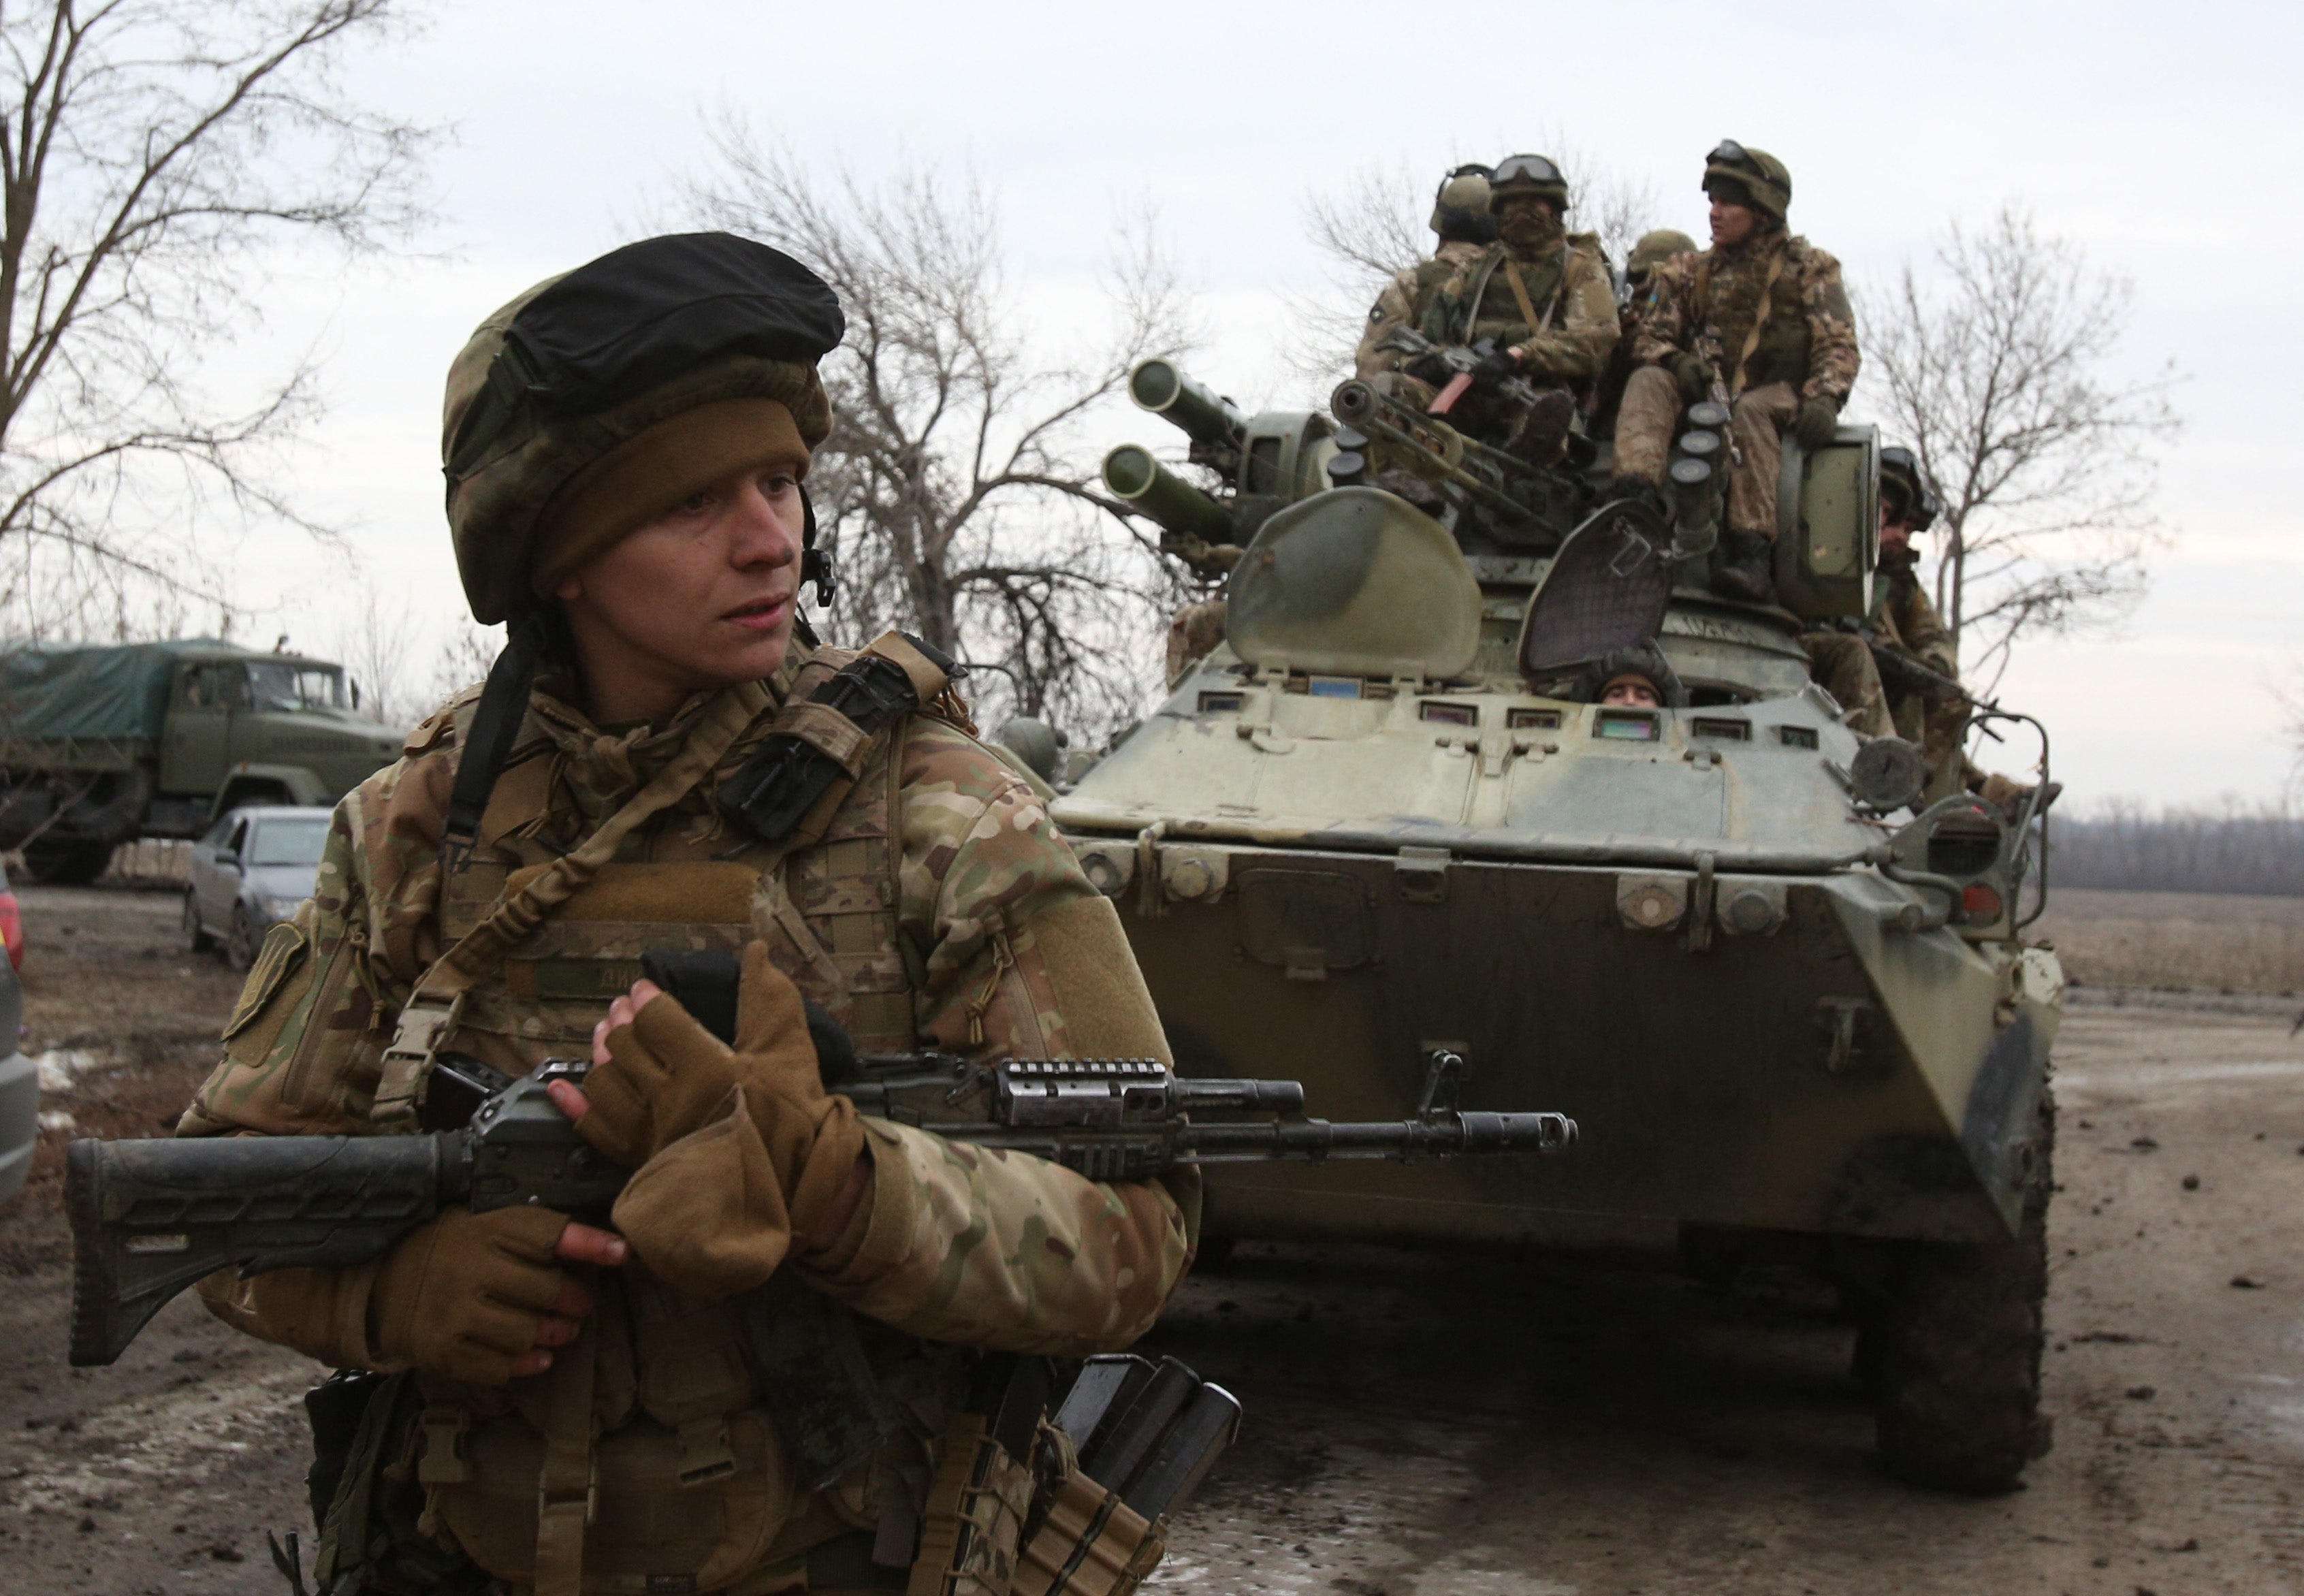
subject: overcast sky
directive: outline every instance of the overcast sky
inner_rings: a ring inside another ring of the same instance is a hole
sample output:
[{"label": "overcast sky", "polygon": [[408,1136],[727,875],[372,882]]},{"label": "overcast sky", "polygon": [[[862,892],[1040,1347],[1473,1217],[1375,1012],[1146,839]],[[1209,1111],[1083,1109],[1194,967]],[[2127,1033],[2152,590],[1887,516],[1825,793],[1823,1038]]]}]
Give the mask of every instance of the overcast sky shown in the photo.
[{"label": "overcast sky", "polygon": [[[2303,432],[2298,192],[2300,13],[2266,5],[1775,5],[1744,13],[1654,0],[1639,7],[1174,4],[788,5],[489,1],[358,64],[354,90],[402,115],[455,124],[434,166],[440,222],[421,260],[284,280],[269,332],[326,350],[333,412],[297,462],[295,480],[316,510],[351,521],[368,571],[432,621],[459,606],[440,510],[436,406],[445,364],[479,317],[533,281],[648,230],[673,180],[707,160],[703,114],[733,106],[807,157],[872,174],[912,160],[972,168],[1000,200],[1021,312],[1063,330],[1089,313],[1117,219],[1148,207],[1213,340],[1198,368],[1249,403],[1290,390],[1275,352],[1286,301],[1328,281],[1301,221],[1306,195],[1403,160],[1421,173],[1535,146],[1555,128],[1622,173],[1654,179],[1662,224],[1702,234],[1701,155],[1724,135],[1770,149],[1794,173],[1793,226],[1842,258],[1853,287],[1882,283],[1953,216],[1980,220],[2011,197],[2136,286],[2131,369],[2176,361],[2187,432],[2166,461],[2159,513],[2177,535],[2144,608],[2116,635],[2034,644],[2018,656],[2002,696],[2049,719],[2072,797],[2184,802],[2275,794],[2291,764],[2273,688],[2295,675],[2304,568],[2290,458]],[[267,539],[241,550],[241,589],[304,647],[325,645],[339,626],[345,589],[308,545]],[[1111,420],[1165,444],[1156,424]]]}]

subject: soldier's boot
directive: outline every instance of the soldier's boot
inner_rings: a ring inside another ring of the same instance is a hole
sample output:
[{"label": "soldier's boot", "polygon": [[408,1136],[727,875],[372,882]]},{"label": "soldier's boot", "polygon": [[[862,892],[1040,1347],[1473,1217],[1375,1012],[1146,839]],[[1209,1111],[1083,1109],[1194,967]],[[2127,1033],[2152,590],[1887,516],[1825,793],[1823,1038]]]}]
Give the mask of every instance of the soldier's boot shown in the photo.
[{"label": "soldier's boot", "polygon": [[1773,546],[1766,538],[1752,532],[1731,531],[1724,533],[1720,543],[1720,557],[1710,580],[1713,592],[1756,603],[1768,603],[1774,600],[1773,573]]},{"label": "soldier's boot", "polygon": [[1543,389],[1518,421],[1506,446],[1507,452],[1539,470],[1555,465],[1563,458],[1578,410],[1573,395],[1563,389]]}]

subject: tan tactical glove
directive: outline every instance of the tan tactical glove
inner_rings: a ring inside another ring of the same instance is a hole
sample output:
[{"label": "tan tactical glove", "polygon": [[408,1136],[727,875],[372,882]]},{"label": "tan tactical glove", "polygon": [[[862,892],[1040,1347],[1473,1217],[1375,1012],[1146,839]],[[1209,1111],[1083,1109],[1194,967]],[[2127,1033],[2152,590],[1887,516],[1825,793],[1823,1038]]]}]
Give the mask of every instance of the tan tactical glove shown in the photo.
[{"label": "tan tactical glove", "polygon": [[555,1257],[555,1247],[569,1222],[563,1214],[535,1207],[516,1207],[479,1213],[455,1208],[405,1235],[384,1259],[368,1301],[369,1340],[385,1360],[478,1385],[503,1386],[514,1377],[514,1363],[537,1347],[547,1318],[576,1305],[567,1295],[573,1283]]},{"label": "tan tactical glove", "polygon": [[[851,1102],[825,1091],[799,990],[755,942],[747,947],[733,1052],[704,1030],[674,1001],[656,996],[606,1038],[618,1092],[663,1093],[647,1105],[651,1150],[614,1207],[615,1225],[650,1269],[677,1288],[709,1297],[731,1295],[765,1282],[791,1251],[793,1235],[809,1235],[836,1206],[864,1153],[864,1138]],[[607,1156],[642,1144],[640,1113],[619,1096],[613,1125],[592,1130],[596,1109],[578,1119],[579,1130]]]}]

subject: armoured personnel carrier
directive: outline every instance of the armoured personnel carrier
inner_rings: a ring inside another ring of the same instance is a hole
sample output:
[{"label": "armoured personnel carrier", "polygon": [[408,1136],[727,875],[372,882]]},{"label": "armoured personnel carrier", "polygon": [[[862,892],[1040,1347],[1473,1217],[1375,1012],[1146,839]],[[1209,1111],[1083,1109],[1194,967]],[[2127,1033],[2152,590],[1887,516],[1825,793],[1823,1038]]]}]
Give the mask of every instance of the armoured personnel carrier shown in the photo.
[{"label": "armoured personnel carrier", "polygon": [[[1662,1251],[1704,1274],[1756,1261],[1803,1264],[1838,1284],[1859,1326],[1856,1371],[1875,1394],[1884,1459],[1912,1481],[1978,1491],[2009,1488],[2047,1442],[2037,1400],[2053,1114],[2046,1080],[2063,981],[2054,954],[2020,938],[2045,901],[2045,826],[1957,791],[1927,792],[1919,751],[1893,739],[1860,740],[1809,673],[1801,632],[1868,609],[1877,541],[1876,439],[1862,427],[1808,454],[1787,444],[1775,607],[1723,600],[1706,587],[1726,413],[1696,406],[1664,500],[1609,499],[1605,463],[1588,448],[1541,470],[1359,381],[1337,388],[1328,412],[1242,414],[1163,361],[1134,372],[1136,402],[1182,428],[1211,492],[1131,445],[1108,456],[1105,486],[1165,529],[1166,548],[1225,582],[1224,640],[1053,808],[1093,880],[1117,902],[1183,1070],[1220,1076],[1284,1068],[1334,1114],[1373,1118],[1413,1111],[1443,1049],[1466,1059],[1465,1107],[1558,1103],[1586,1129],[1573,1159],[1397,1167],[1232,1167],[1209,1172],[1209,1235]],[[1573,683],[1592,660],[1653,639],[1681,682],[1655,709],[1581,702]]]}]

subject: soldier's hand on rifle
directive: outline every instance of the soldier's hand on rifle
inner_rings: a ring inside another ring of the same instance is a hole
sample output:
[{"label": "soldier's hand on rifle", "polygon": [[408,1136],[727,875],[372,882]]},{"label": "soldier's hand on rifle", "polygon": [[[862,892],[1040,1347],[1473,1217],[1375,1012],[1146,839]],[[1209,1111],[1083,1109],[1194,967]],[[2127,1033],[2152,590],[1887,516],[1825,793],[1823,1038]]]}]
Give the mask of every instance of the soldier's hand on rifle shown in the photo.
[{"label": "soldier's hand on rifle", "polygon": [[521,1206],[479,1213],[454,1208],[405,1235],[382,1261],[368,1303],[369,1339],[385,1361],[480,1385],[496,1386],[548,1369],[555,1348],[572,1341],[593,1303],[584,1286],[560,1266],[565,1261],[614,1267],[625,1262],[630,1253],[623,1239],[545,1209]]},{"label": "soldier's hand on rifle", "polygon": [[1421,355],[1403,368],[1405,374],[1436,387],[1444,386],[1454,374],[1444,352],[1435,349]]},{"label": "soldier's hand on rifle", "polygon": [[798,1242],[802,1247],[827,1245],[839,1237],[868,1193],[871,1167],[852,1103],[825,1090],[801,995],[756,942],[747,948],[733,1049],[730,1049],[648,981],[616,1002],[594,1039],[595,1069],[582,1090],[557,1082],[548,1090],[587,1141],[606,1156],[638,1166],[614,1210],[616,1225],[651,1269],[674,1286],[707,1296],[726,1296],[765,1282]]},{"label": "soldier's hand on rifle", "polygon": [[1674,378],[1682,398],[1686,403],[1696,403],[1704,398],[1710,378],[1702,359],[1693,352],[1683,351],[1671,355],[1663,364]]},{"label": "soldier's hand on rifle", "polygon": [[1482,358],[1471,371],[1473,391],[1484,393],[1492,392],[1520,374],[1520,358],[1514,351],[1506,349],[1489,353]]}]

